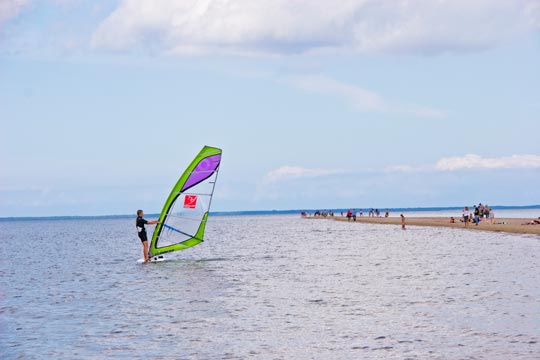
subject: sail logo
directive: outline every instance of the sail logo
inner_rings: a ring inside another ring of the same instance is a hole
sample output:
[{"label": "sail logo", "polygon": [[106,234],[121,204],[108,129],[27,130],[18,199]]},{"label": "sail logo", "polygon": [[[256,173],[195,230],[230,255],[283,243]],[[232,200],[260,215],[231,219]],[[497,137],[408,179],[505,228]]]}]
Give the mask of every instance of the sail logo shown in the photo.
[{"label": "sail logo", "polygon": [[196,208],[197,200],[197,195],[185,195],[184,204],[184,208],[188,208],[192,209]]}]

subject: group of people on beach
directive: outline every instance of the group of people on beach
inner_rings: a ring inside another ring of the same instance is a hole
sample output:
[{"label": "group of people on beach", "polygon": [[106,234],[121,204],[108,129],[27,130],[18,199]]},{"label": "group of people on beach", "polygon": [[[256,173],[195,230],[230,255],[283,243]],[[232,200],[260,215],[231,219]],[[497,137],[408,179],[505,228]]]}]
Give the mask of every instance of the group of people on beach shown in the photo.
[{"label": "group of people on beach", "polygon": [[[480,221],[485,221],[486,223],[495,224],[495,215],[493,210],[486,204],[479,203],[478,206],[476,205],[473,206],[474,210],[472,212],[468,206],[463,209],[461,222],[464,222],[466,228],[469,222],[474,222],[477,227]],[[451,221],[452,222],[453,218],[452,216]]]},{"label": "group of people on beach", "polygon": [[[371,217],[380,217],[381,215],[381,211],[379,209],[375,209],[371,208],[369,211],[368,216]],[[389,217],[389,209],[386,209],[384,217]]]},{"label": "group of people on beach", "polygon": [[[363,209],[359,208],[360,209],[349,209],[345,214],[341,210],[341,217],[345,216],[348,221],[356,221],[358,216],[363,217]],[[329,216],[334,217],[334,212],[330,210],[326,211],[317,210],[313,214],[314,217],[325,217]],[[371,208],[368,212],[368,217],[381,217],[380,210]],[[400,216],[401,217],[402,229],[406,231],[405,218],[402,213]],[[309,217],[313,215],[309,212],[304,211],[300,213],[302,217]],[[388,218],[390,213],[387,208],[383,217]]]},{"label": "group of people on beach", "polygon": [[540,225],[540,217],[536,218],[538,219],[533,219],[527,222],[522,224],[523,225]]},{"label": "group of people on beach", "polygon": [[[347,217],[350,221],[351,216],[355,221],[357,215],[361,217],[363,216],[363,209],[358,209],[358,211],[349,209],[347,213]],[[371,208],[368,212],[368,217],[380,217],[381,213],[379,209],[375,209]],[[389,217],[389,209],[386,209],[384,216],[385,218]]]},{"label": "group of people on beach", "polygon": [[[349,209],[346,216],[349,222],[352,218],[354,222],[355,220],[356,222],[356,211],[353,212],[351,209]],[[405,219],[404,215],[402,214],[400,215],[401,219],[402,230],[406,230]],[[389,217],[389,209],[386,209],[385,214],[385,218]],[[380,213],[378,209],[376,209],[377,217],[380,217]],[[374,214],[372,215],[372,211],[370,211],[370,216],[375,216]],[[360,214],[362,214],[362,210],[360,208]]]},{"label": "group of people on beach", "polygon": [[301,212],[301,216],[304,217],[312,216],[312,215],[316,217],[320,216],[321,217],[326,217],[330,216],[333,217],[334,215],[333,211],[331,210],[317,210],[312,214],[311,212],[307,212],[305,211]]},{"label": "group of people on beach", "polygon": [[[356,216],[363,217],[364,215],[364,209],[360,208],[355,209],[350,209],[345,212],[341,211],[341,216],[345,216],[349,221],[351,220],[356,221]],[[334,216],[334,210],[318,210],[313,213],[307,211],[303,211],[299,214],[303,217],[308,217],[312,216],[319,217],[317,216],[323,217]],[[366,210],[369,217],[381,217],[381,211],[378,209],[371,208]],[[386,209],[384,213],[384,217],[390,217],[390,210]]]},{"label": "group of people on beach", "polygon": [[[363,217],[364,215],[364,211],[361,207],[357,209],[350,209],[346,212],[341,211],[340,215],[343,217],[347,217],[348,220],[356,220],[356,216]],[[333,217],[335,213],[331,210],[318,210],[313,213],[305,211],[301,212],[301,216],[304,217],[314,216],[316,217],[320,216],[321,217],[329,217],[327,216]],[[366,211],[369,217],[381,217],[381,212],[379,209],[371,208]],[[389,217],[390,213],[388,208],[385,212],[383,217]]]}]

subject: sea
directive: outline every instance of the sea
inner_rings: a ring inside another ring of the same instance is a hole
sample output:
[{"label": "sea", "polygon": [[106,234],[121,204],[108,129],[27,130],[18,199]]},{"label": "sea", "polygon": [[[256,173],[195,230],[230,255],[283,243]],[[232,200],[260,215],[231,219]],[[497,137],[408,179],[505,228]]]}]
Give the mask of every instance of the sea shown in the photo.
[{"label": "sea", "polygon": [[[5,219],[0,222],[0,358],[9,359],[499,359],[540,359],[540,236],[520,235],[446,228],[412,227],[403,232],[398,226],[304,219],[298,214],[210,216],[205,241],[198,246],[172,255],[166,262],[143,264],[136,262],[143,254],[136,234],[133,217],[29,219]],[[539,217],[538,209],[508,210],[513,217]],[[438,212],[424,212],[422,216],[435,216]]]}]

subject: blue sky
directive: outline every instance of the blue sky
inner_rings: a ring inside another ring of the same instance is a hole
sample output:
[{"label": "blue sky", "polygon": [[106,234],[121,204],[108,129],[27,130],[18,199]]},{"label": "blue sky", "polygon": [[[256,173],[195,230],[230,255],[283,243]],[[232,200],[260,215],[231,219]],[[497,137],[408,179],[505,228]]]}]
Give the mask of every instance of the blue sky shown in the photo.
[{"label": "blue sky", "polygon": [[540,2],[531,0],[440,1],[343,0],[330,3],[323,1],[194,1],[161,1],[8,0],[0,2],[0,216],[94,215],[131,213],[138,208],[157,213],[180,173],[203,145],[219,146],[225,151],[214,203],[214,211],[299,208],[461,206],[482,202],[497,205],[540,205]]}]

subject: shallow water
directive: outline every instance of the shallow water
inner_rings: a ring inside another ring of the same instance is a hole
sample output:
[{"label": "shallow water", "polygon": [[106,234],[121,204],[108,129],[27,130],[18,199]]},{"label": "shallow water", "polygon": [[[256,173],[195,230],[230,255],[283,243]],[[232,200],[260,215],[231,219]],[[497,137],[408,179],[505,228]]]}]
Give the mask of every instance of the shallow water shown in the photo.
[{"label": "shallow water", "polygon": [[146,265],[137,263],[141,252],[131,219],[28,221],[0,221],[0,231],[4,245],[0,251],[0,349],[2,358],[43,359],[125,358],[242,359],[539,359],[540,352],[540,237],[464,231],[456,229],[413,227],[404,232],[397,226],[306,220],[296,216],[226,216],[210,218],[206,242],[182,253],[176,260]]}]

